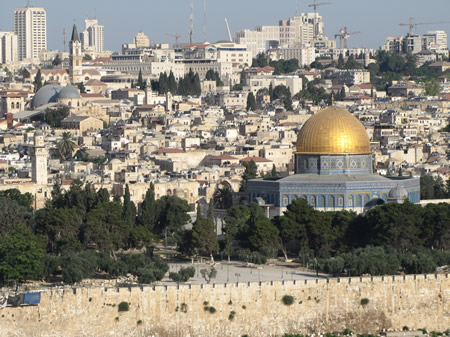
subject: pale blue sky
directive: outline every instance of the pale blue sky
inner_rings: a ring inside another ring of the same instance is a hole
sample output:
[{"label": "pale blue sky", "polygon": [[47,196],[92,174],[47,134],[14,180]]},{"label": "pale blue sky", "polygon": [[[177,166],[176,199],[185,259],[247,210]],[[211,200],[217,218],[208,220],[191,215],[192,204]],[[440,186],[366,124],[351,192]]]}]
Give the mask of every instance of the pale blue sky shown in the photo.
[{"label": "pale blue sky", "polygon": [[[93,16],[95,9],[100,23],[105,26],[105,48],[119,52],[122,43],[129,43],[140,29],[154,42],[174,42],[174,38],[165,34],[178,33],[183,36],[182,41],[188,41],[190,5],[189,0],[39,0],[31,0],[32,5],[46,8],[47,14],[48,36],[48,48],[62,50],[63,46],[62,28],[66,28],[68,38],[74,21],[82,31],[86,15]],[[319,7],[319,12],[324,18],[326,35],[332,39],[339,28],[347,26],[350,31],[358,31],[362,33],[349,39],[349,47],[366,47],[377,48],[384,43],[386,37],[404,35],[408,28],[398,26],[402,22],[407,23],[410,17],[414,17],[418,22],[449,21],[450,0],[318,0],[318,2],[331,2],[331,5]],[[206,40],[212,42],[227,38],[224,18],[228,18],[233,37],[235,32],[247,28],[251,29],[257,25],[277,25],[279,20],[295,16],[297,0],[206,0],[207,15],[206,24]],[[13,12],[15,8],[25,6],[27,0],[0,0],[0,30],[13,30]],[[194,0],[194,41],[203,41],[203,8],[204,0]],[[429,30],[446,30],[450,35],[450,23],[433,25],[419,26],[416,33],[423,33]],[[312,11],[307,6],[313,0],[299,0],[299,12]]]}]

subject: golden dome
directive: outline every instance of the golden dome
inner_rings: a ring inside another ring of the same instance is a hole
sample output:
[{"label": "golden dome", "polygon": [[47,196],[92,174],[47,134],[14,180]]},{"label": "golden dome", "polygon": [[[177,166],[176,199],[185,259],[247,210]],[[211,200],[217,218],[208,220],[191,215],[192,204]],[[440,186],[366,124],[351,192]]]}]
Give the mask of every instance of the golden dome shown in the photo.
[{"label": "golden dome", "polygon": [[344,108],[334,106],[330,106],[320,111],[309,118],[298,133],[297,144],[297,153],[303,153],[326,154],[370,154],[370,145],[369,138],[365,129],[361,122]]}]

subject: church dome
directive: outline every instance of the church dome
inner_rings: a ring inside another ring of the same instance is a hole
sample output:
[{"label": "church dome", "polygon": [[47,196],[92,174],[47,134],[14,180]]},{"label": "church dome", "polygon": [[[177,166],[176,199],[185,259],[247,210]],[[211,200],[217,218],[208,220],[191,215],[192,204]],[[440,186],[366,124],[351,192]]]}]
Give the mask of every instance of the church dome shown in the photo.
[{"label": "church dome", "polygon": [[340,107],[330,106],[318,112],[309,118],[298,133],[297,144],[297,153],[326,154],[370,154],[370,142],[365,128],[360,121],[345,109]]},{"label": "church dome", "polygon": [[69,85],[63,88],[62,89],[59,94],[59,99],[76,99],[81,97],[79,91],[75,88],[73,86],[69,86]]},{"label": "church dome", "polygon": [[408,198],[408,193],[404,187],[400,186],[395,186],[397,187],[392,188],[389,193],[389,199],[398,200],[404,200]]},{"label": "church dome", "polygon": [[31,104],[34,109],[52,102],[57,102],[58,97],[59,99],[59,94],[62,89],[62,87],[58,84],[47,84],[38,90],[32,100]]}]

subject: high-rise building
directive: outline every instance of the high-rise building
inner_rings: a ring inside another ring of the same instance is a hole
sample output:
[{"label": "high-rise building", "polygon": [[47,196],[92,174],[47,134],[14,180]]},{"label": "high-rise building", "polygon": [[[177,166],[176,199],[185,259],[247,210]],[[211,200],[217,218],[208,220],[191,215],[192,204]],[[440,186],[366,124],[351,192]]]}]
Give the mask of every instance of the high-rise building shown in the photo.
[{"label": "high-rise building", "polygon": [[18,57],[20,61],[24,59],[38,59],[40,52],[47,49],[47,38],[46,15],[45,9],[36,7],[27,7],[23,8],[17,8],[14,12],[14,31],[17,35],[18,39]]},{"label": "high-rise building", "polygon": [[83,58],[82,53],[82,46],[79,37],[76,25],[74,23],[71,40],[69,43],[69,47],[70,51],[69,56],[69,75],[71,83],[79,83],[83,81],[82,74],[83,76],[82,66],[82,62]]},{"label": "high-rise building", "polygon": [[98,24],[98,20],[96,18],[92,19],[87,18],[85,21],[85,29],[80,35],[83,50],[88,51],[93,51],[98,53],[104,51],[104,26]]},{"label": "high-rise building", "polygon": [[235,42],[247,45],[248,50],[252,51],[254,55],[263,52],[272,47],[291,48],[309,44],[317,48],[331,48],[335,47],[335,41],[327,39],[324,34],[324,23],[322,17],[316,13],[303,13],[299,16],[294,16],[287,20],[280,20],[278,26],[259,26],[252,30],[244,30],[236,34]]},{"label": "high-rise building", "polygon": [[5,64],[12,63],[18,61],[18,39],[17,35],[13,32],[0,32],[0,63]]},{"label": "high-rise building", "polygon": [[440,53],[447,53],[448,51],[448,41],[447,34],[445,31],[439,30],[435,30],[437,31],[429,31],[425,34],[423,35],[424,43],[424,49],[434,51]]}]

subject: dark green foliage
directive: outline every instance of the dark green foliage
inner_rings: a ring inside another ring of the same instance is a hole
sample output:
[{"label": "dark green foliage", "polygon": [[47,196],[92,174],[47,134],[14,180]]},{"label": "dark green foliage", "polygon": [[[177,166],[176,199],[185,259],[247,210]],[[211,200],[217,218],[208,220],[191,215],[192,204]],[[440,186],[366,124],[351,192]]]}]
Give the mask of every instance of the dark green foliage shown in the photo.
[{"label": "dark green foliage", "polygon": [[139,72],[137,82],[137,87],[142,90],[145,90],[146,88],[146,81],[143,80],[142,71],[143,70],[139,70]]},{"label": "dark green foliage", "polygon": [[219,247],[216,233],[215,232],[215,225],[213,220],[209,218],[204,218],[198,217],[194,223],[192,229],[189,233],[184,234],[183,239],[181,250],[189,255],[205,255],[209,256],[218,252]]},{"label": "dark green foliage", "polygon": [[271,100],[273,100],[280,99],[283,103],[285,107],[286,110],[291,111],[292,109],[292,100],[291,93],[289,89],[289,88],[283,85],[279,85],[274,88],[271,96]]},{"label": "dark green foliage", "polygon": [[288,295],[284,295],[282,298],[283,305],[284,304],[288,306],[292,305],[293,304],[295,300],[293,296]]},{"label": "dark green foliage", "polygon": [[123,203],[122,214],[124,220],[129,226],[133,226],[135,224],[136,220],[136,208],[135,204],[131,200],[131,198],[129,188],[127,183],[125,190]]},{"label": "dark green foliage", "polygon": [[322,88],[317,88],[314,83],[315,82],[308,82],[305,89],[301,91],[297,94],[295,96],[296,98],[304,100],[309,100],[313,101],[314,104],[319,104],[323,102],[324,103],[331,104],[331,95],[327,93],[325,89],[321,87]]},{"label": "dark green foliage", "polygon": [[222,81],[218,72],[211,69],[207,71],[205,78],[206,80],[215,81],[217,87],[223,86],[224,84]]},{"label": "dark green foliage", "polygon": [[251,92],[250,92],[247,97],[247,105],[246,107],[247,111],[255,111],[256,109],[256,100],[254,94]]},{"label": "dark green foliage", "polygon": [[269,60],[265,53],[258,53],[254,59],[253,58],[251,67],[265,67],[269,65]]},{"label": "dark green foliage", "polygon": [[420,181],[421,200],[436,199],[442,199],[450,197],[450,187],[449,183],[445,184],[441,177],[433,177],[427,174],[421,176]]},{"label": "dark green foliage", "polygon": [[369,299],[367,298],[362,298],[361,301],[361,305],[367,305],[369,303]]},{"label": "dark green foliage", "polygon": [[80,92],[80,94],[82,94],[86,93],[86,89],[84,83],[82,82],[80,82],[77,86]]},{"label": "dark green foliage", "polygon": [[12,233],[5,237],[0,237],[0,282],[2,283],[7,280],[14,280],[18,281],[27,280],[33,280],[38,279],[41,273],[41,261],[45,254],[44,246],[39,237],[33,235],[29,229],[23,229]]},{"label": "dark green foliage", "polygon": [[34,92],[37,92],[43,85],[42,77],[40,68],[38,70],[35,77],[33,82],[34,88]]},{"label": "dark green foliage", "polygon": [[191,278],[195,276],[195,268],[193,267],[188,267],[184,268],[179,268],[181,269],[177,272],[172,272],[169,274],[169,278],[178,283],[181,282],[186,282]]},{"label": "dark green foliage", "polygon": [[213,314],[217,311],[216,310],[215,308],[211,306],[210,308],[209,306],[209,311],[212,315]]},{"label": "dark green foliage", "polygon": [[129,303],[127,302],[120,302],[118,306],[118,312],[122,312],[129,311]]},{"label": "dark green foliage", "polygon": [[243,174],[240,188],[240,192],[247,192],[247,184],[248,180],[257,178],[257,168],[256,163],[252,160],[248,162],[243,162],[242,164],[245,168],[244,174]]},{"label": "dark green foliage", "polygon": [[274,61],[270,61],[269,65],[275,68],[274,73],[274,75],[285,74],[292,73],[296,71],[296,70],[300,68],[298,60],[296,59],[285,60],[281,59],[282,60]]},{"label": "dark green foliage", "polygon": [[31,226],[32,218],[32,210],[29,204],[29,194],[22,194],[15,192],[18,190],[7,190],[0,193],[0,238],[10,235],[20,229],[28,228]]},{"label": "dark green foliage", "polygon": [[63,119],[67,118],[69,115],[69,108],[65,107],[58,107],[56,108],[47,108],[45,111],[45,117],[44,115],[45,120],[50,126],[58,128],[61,127],[61,123]]},{"label": "dark green foliage", "polygon": [[232,207],[233,201],[233,196],[232,191],[228,186],[224,186],[224,187],[219,188],[215,191],[214,196],[214,205],[219,209],[228,209]]}]

